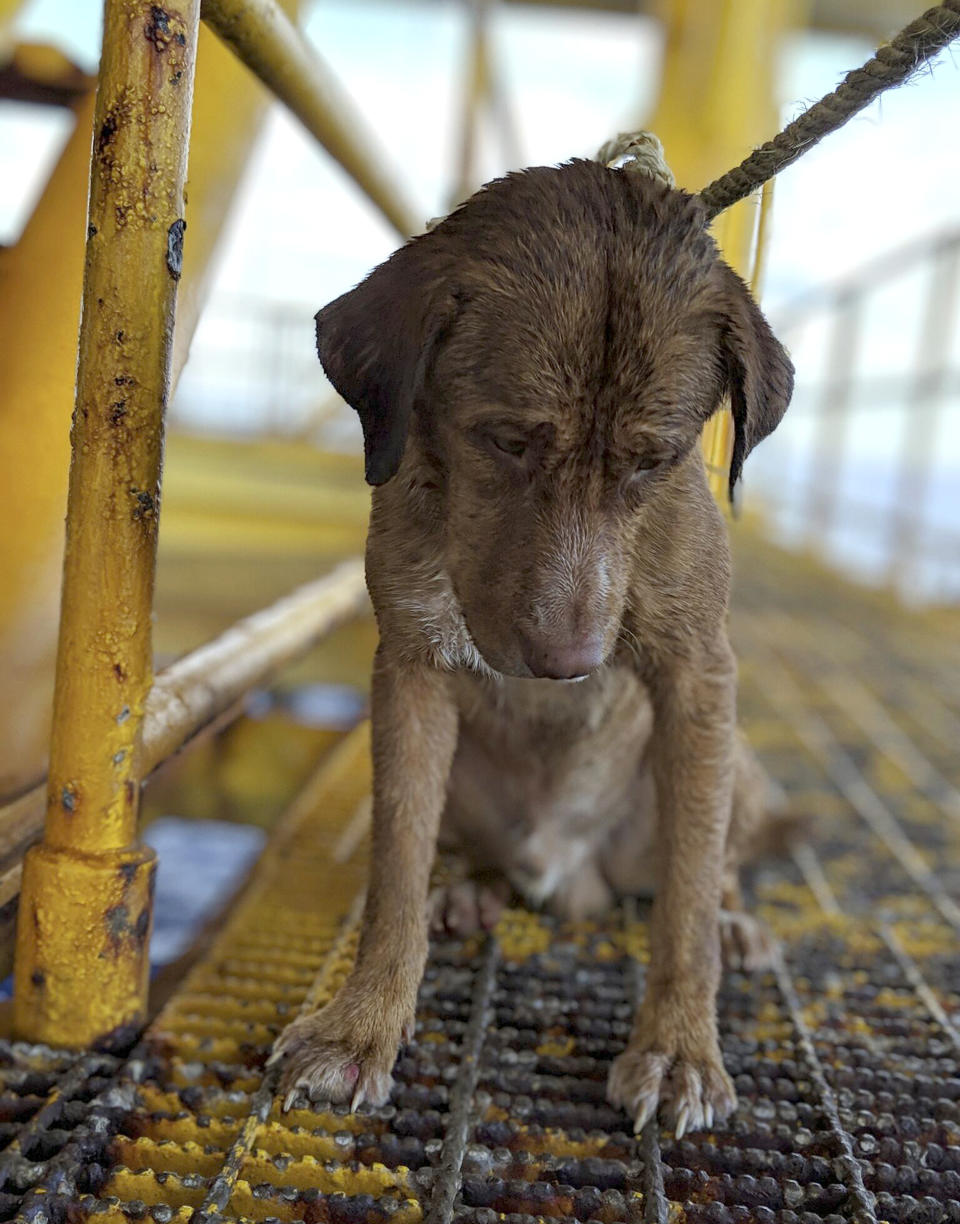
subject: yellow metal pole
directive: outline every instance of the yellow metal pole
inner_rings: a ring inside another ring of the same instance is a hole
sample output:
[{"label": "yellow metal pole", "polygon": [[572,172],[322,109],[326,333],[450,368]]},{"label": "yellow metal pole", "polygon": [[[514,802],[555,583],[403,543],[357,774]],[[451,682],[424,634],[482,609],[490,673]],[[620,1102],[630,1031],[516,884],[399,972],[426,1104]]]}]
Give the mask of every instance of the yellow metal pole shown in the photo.
[{"label": "yellow metal pole", "polygon": [[[667,31],[661,92],[654,117],[649,126],[663,141],[667,161],[680,185],[694,192],[740,160],[756,145],[778,129],[775,74],[779,39],[804,15],[804,0],[663,0],[661,7]],[[726,260],[746,279],[751,279],[757,222],[757,200],[748,199],[733,206],[718,218],[715,233]],[[717,498],[724,499],[732,440],[729,411],[717,414],[704,429],[703,446],[711,486]]]},{"label": "yellow metal pole", "polygon": [[92,93],[75,108],[77,126],[17,244],[0,253],[0,513],[0,677],[4,698],[0,711],[0,795],[15,791],[42,774],[49,728],[67,468],[69,461],[68,422],[76,369],[76,346],[83,258],[83,228],[94,98]]},{"label": "yellow metal pole", "polygon": [[[93,92],[76,107],[76,126],[18,243],[0,252],[0,523],[16,523],[16,530],[0,530],[0,685],[0,796],[16,793],[44,771],[49,735],[69,454],[68,430],[76,377],[78,320],[83,276],[85,223],[94,96]],[[214,265],[213,255],[229,206],[270,101],[269,94],[212,32],[201,26],[188,184],[190,240],[185,251],[175,331],[174,382],[185,359]]]},{"label": "yellow metal pole", "polygon": [[9,47],[12,43],[12,27],[19,10],[23,6],[24,0],[0,0],[0,57],[8,52]]},{"label": "yellow metal pole", "polygon": [[103,45],[94,121],[85,267],[52,738],[44,841],[28,853],[24,868],[16,947],[14,1024],[17,1035],[59,1046],[120,1045],[145,1017],[154,864],[152,851],[138,844],[139,755],[146,698],[152,681],[151,619],[160,492],[164,414],[170,387],[173,321],[184,239],[183,205],[200,0],[168,0],[163,8],[141,0],[106,0]]},{"label": "yellow metal pole", "polygon": [[407,203],[388,169],[376,139],[324,63],[275,0],[203,0],[203,18],[267,87],[300,119],[307,129],[347,172],[404,239],[424,228],[420,215]]}]

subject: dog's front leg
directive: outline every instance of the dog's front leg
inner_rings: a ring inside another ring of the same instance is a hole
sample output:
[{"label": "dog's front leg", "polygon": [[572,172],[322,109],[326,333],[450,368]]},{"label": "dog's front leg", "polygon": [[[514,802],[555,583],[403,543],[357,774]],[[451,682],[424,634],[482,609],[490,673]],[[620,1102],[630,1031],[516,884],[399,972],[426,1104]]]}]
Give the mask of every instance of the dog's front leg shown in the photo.
[{"label": "dog's front leg", "polygon": [[427,893],[436,840],[456,740],[457,712],[444,675],[428,665],[390,659],[381,646],[374,667],[372,699],[374,794],[370,877],[355,968],[336,997],[320,1011],[300,1017],[280,1036],[272,1059],[284,1059],[280,1090],[289,1097],[302,1087],[310,1096],[342,1102],[383,1104],[392,1086],[391,1073],[401,1039],[412,1037],[417,993],[427,953]]},{"label": "dog's front leg", "polygon": [[725,636],[697,657],[665,662],[649,677],[654,705],[652,760],[657,791],[660,882],[651,917],[651,956],[644,997],[626,1050],[614,1062],[607,1087],[610,1101],[633,1114],[638,1131],[663,1103],[665,1119],[674,1125],[677,1135],[709,1125],[731,1113],[736,1101],[733,1085],[725,1072],[718,1043],[715,1002],[720,973],[718,924],[725,843],[731,808],[735,717],[735,668]]}]

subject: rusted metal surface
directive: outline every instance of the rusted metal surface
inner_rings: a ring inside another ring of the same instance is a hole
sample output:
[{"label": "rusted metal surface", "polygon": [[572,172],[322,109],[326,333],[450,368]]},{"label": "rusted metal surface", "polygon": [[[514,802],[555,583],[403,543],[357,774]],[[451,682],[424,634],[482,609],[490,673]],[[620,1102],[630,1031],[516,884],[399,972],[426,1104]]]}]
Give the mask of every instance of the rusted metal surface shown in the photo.
[{"label": "rusted metal surface", "polygon": [[15,1031],[21,1036],[62,1045],[116,1044],[116,1033],[142,1024],[146,1000],[154,855],[137,842],[141,742],[146,698],[153,680],[151,624],[165,411],[169,395],[176,288],[182,272],[184,189],[199,19],[199,0],[157,4],[107,0],[94,121],[87,234],[53,723],[43,846],[31,849],[24,866],[16,955]]},{"label": "rusted metal surface", "polygon": [[742,662],[741,710],[745,728],[797,812],[821,821],[816,840],[792,858],[760,865],[749,881],[757,909],[783,941],[783,959],[772,973],[726,975],[720,998],[720,1032],[741,1102],[728,1126],[680,1140],[652,1122],[637,1140],[626,1117],[605,1104],[604,1083],[610,1060],[626,1042],[634,1003],[644,987],[647,937],[644,908],[628,908],[601,924],[563,925],[536,914],[509,910],[490,939],[435,944],[421,993],[415,1042],[401,1051],[391,1105],[354,1114],[300,1100],[284,1115],[262,1070],[274,1037],[302,1005],[319,1005],[338,987],[351,961],[365,875],[368,761],[363,729],[341,747],[288,814],[230,924],[148,1031],[134,1057],[83,1066],[61,1054],[6,1050],[3,1140],[14,1145],[0,1184],[0,1214],[56,1224],[86,1220],[276,1220],[323,1224],[389,1221],[532,1224],[536,1221],[786,1224],[842,1223],[942,1224],[960,1220],[960,946],[951,908],[960,900],[960,819],[957,814],[960,632],[956,614],[910,615],[755,541],[741,555],[734,631]]}]

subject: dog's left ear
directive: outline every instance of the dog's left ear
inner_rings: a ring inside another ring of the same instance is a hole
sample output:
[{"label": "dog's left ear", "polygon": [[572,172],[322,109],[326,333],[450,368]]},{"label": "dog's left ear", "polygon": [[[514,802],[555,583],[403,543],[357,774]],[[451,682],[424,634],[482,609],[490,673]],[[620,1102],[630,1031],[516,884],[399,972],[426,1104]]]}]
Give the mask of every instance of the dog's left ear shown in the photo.
[{"label": "dog's left ear", "polygon": [[715,268],[719,283],[721,344],[724,369],[724,390],[729,392],[734,423],[734,441],[729,474],[729,490],[731,498],[745,459],[752,449],[776,428],[788,407],[793,389],[794,367],[785,350],[775,336],[746,285],[727,264],[718,260]]},{"label": "dog's left ear", "polygon": [[363,282],[322,309],[315,317],[318,355],[326,373],[336,390],[358,412],[363,430],[366,480],[372,485],[384,484],[395,475],[403,456],[412,412],[420,398],[439,344],[456,312],[456,299],[418,239],[404,247],[372,271]]}]

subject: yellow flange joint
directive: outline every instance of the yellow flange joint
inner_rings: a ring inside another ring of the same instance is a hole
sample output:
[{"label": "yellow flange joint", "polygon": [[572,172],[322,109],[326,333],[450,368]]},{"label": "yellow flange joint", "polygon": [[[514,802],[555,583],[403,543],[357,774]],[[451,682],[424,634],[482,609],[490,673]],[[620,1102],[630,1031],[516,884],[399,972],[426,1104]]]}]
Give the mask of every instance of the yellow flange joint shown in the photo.
[{"label": "yellow flange joint", "polygon": [[14,1034],[54,1046],[119,1051],[127,1048],[144,1024],[149,970],[149,947],[156,860],[153,849],[143,846],[90,855],[74,850],[40,845],[34,846],[25,858],[23,898],[18,918],[17,967],[18,988],[14,1010]]}]

